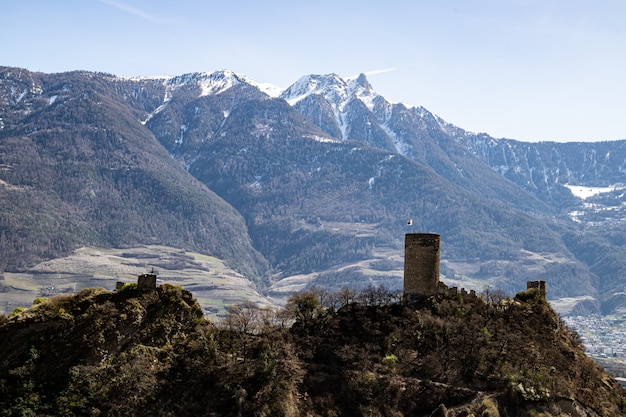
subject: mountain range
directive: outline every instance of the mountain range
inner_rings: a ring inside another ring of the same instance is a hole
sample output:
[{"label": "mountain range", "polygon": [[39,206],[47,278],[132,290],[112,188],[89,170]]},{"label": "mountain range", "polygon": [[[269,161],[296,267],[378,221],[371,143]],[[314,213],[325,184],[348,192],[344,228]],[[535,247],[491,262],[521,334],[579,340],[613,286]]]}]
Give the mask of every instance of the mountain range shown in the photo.
[{"label": "mountain range", "polygon": [[389,289],[401,288],[404,233],[433,232],[442,235],[442,280],[450,285],[480,290],[487,285],[512,294],[523,289],[527,280],[545,280],[553,302],[568,300],[569,312],[617,312],[625,303],[624,197],[626,141],[587,143],[527,143],[468,132],[421,108],[390,102],[375,92],[364,75],[348,80],[335,75],[306,75],[285,90],[261,84],[228,70],[171,77],[124,78],[109,74],[79,71],[51,75],[2,66],[0,80],[0,271],[16,273],[64,256],[81,247],[128,248],[159,244],[215,256],[253,283],[260,294],[274,301],[313,284],[331,289],[385,285]]}]

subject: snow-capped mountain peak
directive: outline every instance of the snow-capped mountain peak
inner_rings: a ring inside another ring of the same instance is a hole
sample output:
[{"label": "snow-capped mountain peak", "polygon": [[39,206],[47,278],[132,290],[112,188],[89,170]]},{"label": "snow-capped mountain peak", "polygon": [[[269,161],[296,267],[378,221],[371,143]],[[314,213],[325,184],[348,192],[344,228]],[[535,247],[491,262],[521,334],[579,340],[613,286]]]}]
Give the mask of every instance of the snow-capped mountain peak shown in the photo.
[{"label": "snow-capped mountain peak", "polygon": [[357,78],[350,81],[348,88],[351,96],[356,98],[363,102],[371,112],[374,108],[374,100],[378,97],[380,97],[374,90],[366,78],[365,74],[360,74]]},{"label": "snow-capped mountain peak", "polygon": [[243,83],[256,86],[256,83],[247,77],[229,70],[222,70],[211,73],[202,72],[198,73],[190,73],[170,78],[166,82],[167,86],[175,89],[189,85],[196,85],[200,87],[201,91],[201,96],[213,95],[218,94],[231,88],[236,85]]},{"label": "snow-capped mountain peak", "polygon": [[294,105],[309,96],[314,94],[321,96],[330,103],[335,110],[341,112],[344,108],[351,100],[356,99],[360,100],[371,110],[373,109],[374,99],[378,97],[367,80],[365,74],[360,74],[357,78],[349,79],[344,79],[336,74],[329,74],[325,75],[308,75],[301,78],[295,83],[284,91],[280,96],[287,101],[290,105]]},{"label": "snow-capped mountain peak", "polygon": [[281,97],[287,101],[290,105],[294,105],[309,96],[315,94],[322,96],[327,100],[334,105],[339,105],[347,99],[347,82],[341,78],[336,74],[328,74],[326,75],[309,75],[302,77],[282,93]]}]

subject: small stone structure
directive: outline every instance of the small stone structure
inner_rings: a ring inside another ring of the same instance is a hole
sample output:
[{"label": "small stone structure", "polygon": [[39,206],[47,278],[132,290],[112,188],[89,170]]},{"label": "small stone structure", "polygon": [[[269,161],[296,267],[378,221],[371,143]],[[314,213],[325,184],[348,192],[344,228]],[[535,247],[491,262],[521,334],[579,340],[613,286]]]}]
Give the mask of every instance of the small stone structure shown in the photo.
[{"label": "small stone structure", "polygon": [[424,295],[433,295],[437,293],[439,288],[440,258],[440,235],[429,233],[411,233],[405,235],[404,287],[404,297],[410,297]]},{"label": "small stone structure", "polygon": [[[157,275],[153,273],[143,274],[138,276],[137,285],[137,289],[142,290],[152,290],[156,289],[156,283]],[[126,283],[119,281],[116,284],[116,291],[120,291]]]},{"label": "small stone structure", "polygon": [[536,290],[544,300],[548,297],[547,296],[546,281],[528,281],[527,284],[527,291],[530,290]]},{"label": "small stone structure", "polygon": [[150,273],[148,274],[143,274],[138,276],[137,288],[140,290],[151,290],[156,289],[156,274]]}]

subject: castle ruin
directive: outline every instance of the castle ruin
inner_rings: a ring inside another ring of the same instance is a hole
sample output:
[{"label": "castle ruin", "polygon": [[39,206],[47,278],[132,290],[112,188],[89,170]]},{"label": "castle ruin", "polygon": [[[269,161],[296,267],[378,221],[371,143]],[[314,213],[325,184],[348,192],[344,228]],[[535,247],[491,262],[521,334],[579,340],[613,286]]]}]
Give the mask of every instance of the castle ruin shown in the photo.
[{"label": "castle ruin", "polygon": [[[149,273],[147,274],[143,274],[138,276],[137,283],[137,290],[156,290],[156,285],[157,275],[153,273]],[[125,282],[118,281],[116,284],[116,291],[120,291],[124,286]]]},{"label": "castle ruin", "polygon": [[[417,297],[434,295],[440,293],[447,293],[450,295],[455,295],[459,292],[457,287],[449,288],[439,281],[440,276],[440,235],[429,233],[411,233],[405,235],[404,287],[403,290],[404,298],[409,300]],[[536,291],[542,299],[547,300],[547,296],[546,281],[527,281],[527,291]],[[476,296],[475,291],[470,291],[471,296]],[[461,289],[461,293],[465,293],[465,289]]]},{"label": "castle ruin", "polygon": [[528,281],[527,284],[527,291],[533,290],[538,292],[541,297],[545,300],[547,297],[546,281]]},{"label": "castle ruin", "polygon": [[440,235],[429,233],[411,233],[405,235],[404,287],[404,297],[410,297],[424,295],[432,295],[437,293],[439,287],[440,259]]},{"label": "castle ruin", "polygon": [[147,274],[143,274],[138,276],[137,288],[140,290],[151,290],[156,289],[156,281],[157,277],[155,273],[151,273]]}]

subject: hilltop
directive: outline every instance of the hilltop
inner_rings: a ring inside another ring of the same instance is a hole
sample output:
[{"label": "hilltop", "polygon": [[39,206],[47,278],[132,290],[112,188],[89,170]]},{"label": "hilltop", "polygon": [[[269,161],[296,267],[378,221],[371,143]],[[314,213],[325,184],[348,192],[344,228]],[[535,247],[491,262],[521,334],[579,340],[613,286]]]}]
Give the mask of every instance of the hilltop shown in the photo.
[{"label": "hilltop", "polygon": [[115,292],[94,288],[37,302],[33,307],[0,319],[0,416],[32,415],[183,416],[362,416],[366,415],[461,416],[618,416],[626,412],[626,397],[621,387],[586,356],[576,335],[571,333],[546,302],[533,291],[523,292],[511,299],[492,294],[486,299],[467,292],[438,294],[409,304],[399,302],[397,294],[372,287],[358,294],[347,289],[333,295],[318,288],[293,295],[283,311],[264,309],[250,303],[232,306],[222,323],[208,321],[191,293],[169,284],[141,292],[133,283]]}]

